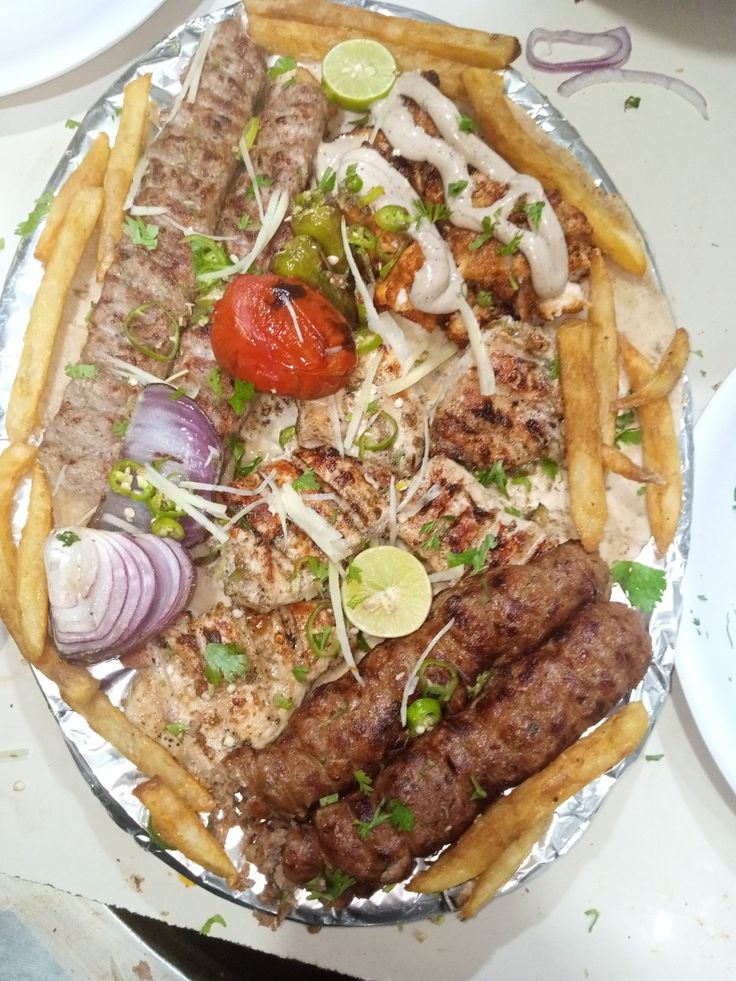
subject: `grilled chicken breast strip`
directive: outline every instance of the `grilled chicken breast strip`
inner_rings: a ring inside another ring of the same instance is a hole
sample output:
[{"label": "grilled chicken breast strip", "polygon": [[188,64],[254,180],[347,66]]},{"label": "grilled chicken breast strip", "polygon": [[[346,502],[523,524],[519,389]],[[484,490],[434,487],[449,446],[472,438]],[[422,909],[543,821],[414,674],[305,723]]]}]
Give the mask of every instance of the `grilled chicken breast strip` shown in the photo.
[{"label": "grilled chicken breast strip", "polygon": [[[191,250],[181,231],[159,218],[158,245],[153,251],[136,244],[124,233],[90,321],[89,335],[80,359],[97,367],[96,377],[70,380],[59,413],[46,431],[39,456],[56,491],[56,520],[72,524],[97,504],[106,487],[107,473],[119,454],[122,439],[114,431],[115,423],[127,419],[132,388],[110,371],[110,358],[118,358],[161,378],[171,372],[171,361],[158,361],[143,354],[125,338],[124,325],[130,312],[145,305],[134,325],[143,345],[165,353],[171,349],[172,324],[187,322],[194,285]],[[178,223],[210,235],[214,230],[226,190],[237,165],[234,153],[242,129],[257,104],[265,78],[265,66],[262,55],[246,35],[243,21],[237,16],[217,26],[209,46],[194,103],[184,101],[173,118],[168,120],[148,151],[148,165],[135,201],[136,205],[165,208],[168,215]]]}]

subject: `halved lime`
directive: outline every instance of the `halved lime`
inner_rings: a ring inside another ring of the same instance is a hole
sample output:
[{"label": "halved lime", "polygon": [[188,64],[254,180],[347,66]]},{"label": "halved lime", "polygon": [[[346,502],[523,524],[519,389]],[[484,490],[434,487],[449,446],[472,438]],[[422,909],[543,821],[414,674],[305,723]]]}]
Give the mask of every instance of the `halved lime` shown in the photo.
[{"label": "halved lime", "polygon": [[322,87],[327,97],[345,109],[357,111],[364,110],[377,100],[387,95],[391,89],[397,76],[396,63],[390,51],[380,43],[371,39],[357,38],[338,43],[327,53],[322,63]]},{"label": "halved lime", "polygon": [[377,546],[365,550],[352,560],[342,587],[342,598],[346,616],[355,626],[369,634],[383,638],[404,636],[418,629],[427,618],[432,600],[432,588],[426,572],[420,561],[408,552],[393,546]]}]

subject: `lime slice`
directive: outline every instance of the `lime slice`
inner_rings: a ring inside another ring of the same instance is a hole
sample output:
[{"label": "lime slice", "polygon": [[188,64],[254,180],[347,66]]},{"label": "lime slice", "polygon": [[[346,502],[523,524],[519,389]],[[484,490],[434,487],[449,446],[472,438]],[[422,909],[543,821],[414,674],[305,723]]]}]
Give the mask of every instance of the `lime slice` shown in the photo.
[{"label": "lime slice", "polygon": [[322,87],[327,97],[345,109],[360,111],[369,107],[372,103],[388,94],[392,87],[397,75],[396,63],[390,51],[378,42],[370,39],[358,38],[344,41],[336,45],[327,53],[322,63]]},{"label": "lime slice", "polygon": [[358,628],[372,635],[383,638],[404,636],[418,629],[426,620],[432,600],[432,588],[426,572],[420,561],[408,552],[393,546],[379,546],[367,549],[353,559],[342,587],[343,604],[347,618]]}]

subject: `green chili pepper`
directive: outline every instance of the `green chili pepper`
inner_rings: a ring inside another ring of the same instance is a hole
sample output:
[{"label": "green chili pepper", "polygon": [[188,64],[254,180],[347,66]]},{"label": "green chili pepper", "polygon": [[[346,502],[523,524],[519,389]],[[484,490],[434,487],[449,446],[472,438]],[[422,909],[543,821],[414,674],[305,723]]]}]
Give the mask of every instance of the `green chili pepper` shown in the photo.
[{"label": "green chili pepper", "polygon": [[172,517],[161,515],[154,519],[151,523],[150,529],[151,533],[163,538],[172,538],[178,541],[182,541],[186,535],[183,527],[179,521]]},{"label": "green chili pepper", "polygon": [[398,231],[402,231],[408,228],[411,222],[411,217],[406,209],[398,205],[385,205],[375,212],[374,217],[377,225],[383,230],[393,232]]},{"label": "green chili pepper", "polygon": [[440,702],[436,698],[421,697],[410,704],[407,710],[407,723],[410,736],[413,738],[430,731],[442,720],[442,710]]},{"label": "green chili pepper", "polygon": [[358,440],[359,458],[363,460],[367,452],[379,452],[390,448],[397,441],[399,430],[399,425],[396,419],[392,415],[382,410],[378,414],[376,418],[370,426],[371,430],[378,423],[384,422],[389,428],[389,432],[384,438],[374,439],[370,437],[368,428],[361,434]]},{"label": "green chili pepper", "polygon": [[132,309],[127,315],[123,323],[123,331],[127,339],[140,353],[157,361],[169,361],[175,357],[179,349],[181,329],[178,319],[163,311],[172,326],[171,347],[168,352],[162,353],[147,346],[134,336],[132,326],[135,321],[143,316],[147,310],[157,305],[147,302]]},{"label": "green chili pepper", "polygon": [[[459,682],[458,671],[454,666],[442,661],[434,659],[426,659],[419,672],[419,684],[423,695],[436,697],[443,703],[449,701]],[[432,668],[447,673],[448,679],[444,684],[431,680],[427,675],[427,671]]]},{"label": "green chili pepper", "polygon": [[357,354],[360,356],[370,353],[382,345],[382,340],[380,336],[369,329],[365,328],[359,328],[354,334],[354,338]]},{"label": "green chili pepper", "polygon": [[306,634],[308,643],[311,650],[317,657],[332,657],[339,651],[339,644],[334,627],[327,625],[320,631],[315,631],[315,624],[317,616],[330,605],[326,601],[318,604],[311,613],[306,624]]},{"label": "green chili pepper", "polygon": [[115,464],[108,475],[108,483],[114,492],[136,501],[147,501],[154,495],[154,488],[141,475],[144,467],[136,461],[128,459],[122,459]]},{"label": "green chili pepper", "polygon": [[356,194],[362,190],[363,186],[363,179],[357,174],[355,163],[348,166],[345,177],[343,181],[343,186],[348,193]]}]

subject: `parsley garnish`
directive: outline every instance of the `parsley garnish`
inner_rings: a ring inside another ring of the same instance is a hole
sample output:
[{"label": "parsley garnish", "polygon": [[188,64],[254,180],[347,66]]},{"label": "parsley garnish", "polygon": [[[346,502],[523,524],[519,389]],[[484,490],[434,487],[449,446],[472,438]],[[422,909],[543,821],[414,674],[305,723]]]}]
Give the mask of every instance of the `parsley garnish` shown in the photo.
[{"label": "parsley garnish", "polygon": [[492,292],[487,290],[480,290],[476,295],[476,302],[478,306],[485,309],[490,308],[493,304],[494,300]]},{"label": "parsley garnish", "polygon": [[316,491],[320,489],[320,484],[313,470],[310,467],[292,481],[292,486],[296,491],[300,492],[304,490],[314,490]]},{"label": "parsley garnish", "polygon": [[62,543],[64,547],[68,547],[76,542],[80,541],[80,537],[74,532],[70,530],[67,530],[56,534],[55,538]]},{"label": "parsley garnish", "polygon": [[227,926],[226,922],[220,914],[215,914],[207,919],[199,931],[203,935],[209,935],[211,928],[215,923],[225,927]]},{"label": "parsley garnish", "polygon": [[459,552],[450,552],[447,556],[447,561],[448,567],[455,567],[461,565],[470,565],[474,574],[480,572],[485,566],[488,552],[496,548],[498,543],[496,537],[491,534],[487,534],[479,547]]},{"label": "parsley garnish", "polygon": [[474,120],[470,117],[463,114],[458,119],[458,127],[462,133],[475,133],[477,130],[477,126]]},{"label": "parsley garnish", "polygon": [[208,383],[210,388],[217,398],[222,398],[223,393],[222,388],[221,369],[218,367],[214,367],[209,374],[208,379]]},{"label": "parsley garnish", "polygon": [[628,96],[624,103],[624,110],[633,109],[638,109],[640,105],[641,101],[641,97],[637,96]]},{"label": "parsley garnish", "polygon": [[468,185],[468,180],[460,180],[450,183],[448,186],[448,195],[454,198],[459,197]]},{"label": "parsley garnish", "polygon": [[287,711],[291,711],[294,707],[291,699],[281,694],[277,694],[273,700],[277,708]]},{"label": "parsley garnish", "polygon": [[665,753],[661,753],[657,754],[649,754],[645,756],[645,760],[649,762],[657,762],[664,758]]},{"label": "parsley garnish", "polygon": [[241,464],[245,453],[245,446],[244,442],[237,439],[233,433],[228,438],[228,444],[233,457],[234,469],[234,477],[245,477],[249,476],[262,460],[262,455],[258,455],[246,464]]},{"label": "parsley garnish", "polygon": [[15,234],[21,237],[27,237],[33,234],[41,221],[49,211],[54,197],[52,193],[48,191],[42,194],[36,201],[34,207],[28,215],[26,219],[18,224],[15,230]]},{"label": "parsley garnish", "polygon": [[475,683],[467,687],[468,698],[472,700],[477,697],[480,692],[491,677],[493,672],[491,668],[480,673],[477,677]]},{"label": "parsley garnish", "polygon": [[418,226],[423,218],[431,223],[435,223],[440,221],[449,220],[452,213],[450,208],[445,204],[426,204],[418,198],[413,201],[414,210],[415,208],[413,219],[417,226]]},{"label": "parsley garnish", "polygon": [[493,237],[496,223],[498,219],[497,217],[499,212],[497,211],[492,219],[490,215],[485,215],[482,220],[482,230],[480,234],[469,243],[469,250],[474,251],[482,247],[487,241]]},{"label": "parsley garnish", "polygon": [[339,798],[339,793],[333,793],[322,797],[319,800],[319,806],[324,807],[338,802]]},{"label": "parsley garnish", "polygon": [[238,416],[242,415],[246,404],[252,400],[255,394],[255,385],[251,382],[246,382],[239,379],[235,379],[233,393],[228,402]]},{"label": "parsley garnish", "polygon": [[65,126],[67,129],[74,130],[78,128],[80,124],[79,121],[70,118],[65,121]]},{"label": "parsley garnish", "polygon": [[511,241],[504,245],[500,245],[497,250],[498,256],[513,255],[518,252],[524,234],[521,230],[513,237]]},{"label": "parsley garnish", "polygon": [[524,487],[530,493],[532,489],[532,485],[529,476],[523,473],[519,473],[511,477],[511,481],[512,485],[519,485]]},{"label": "parsley garnish", "polygon": [[226,682],[230,683],[236,678],[243,677],[248,669],[248,658],[246,652],[236,643],[207,643],[204,654],[205,674],[209,683],[216,686]]},{"label": "parsley garnish", "polygon": [[113,422],[112,430],[115,435],[122,438],[126,435],[129,425],[129,420],[117,420],[114,424]]},{"label": "parsley garnish", "polygon": [[283,56],[278,58],[272,67],[267,72],[269,79],[274,79],[280,76],[296,69],[297,63],[293,56]]},{"label": "parsley garnish", "polygon": [[[224,247],[223,243],[213,240],[206,236],[193,233],[188,239],[192,252],[192,259],[194,274],[197,279],[205,273],[219,271],[233,264]],[[204,284],[205,289],[210,290],[210,284]]]},{"label": "parsley garnish", "polygon": [[166,731],[177,738],[187,731],[188,727],[185,723],[170,723],[165,726]]},{"label": "parsley garnish", "polygon": [[665,572],[636,562],[620,560],[611,564],[611,577],[613,581],[621,586],[631,604],[645,613],[651,613],[662,597],[666,586]]},{"label": "parsley garnish", "polygon": [[357,829],[358,836],[363,840],[367,838],[371,831],[388,821],[399,830],[410,831],[414,828],[414,814],[411,808],[404,804],[399,800],[393,799],[384,808],[384,800],[380,802],[373,814],[370,821],[366,822],[354,819],[353,823]]},{"label": "parsley garnish", "polygon": [[507,488],[508,478],[506,474],[501,460],[496,460],[490,469],[475,471],[475,478],[484,486],[489,486],[493,483],[505,497],[509,496]]},{"label": "parsley garnish", "polygon": [[308,556],[305,563],[313,577],[319,581],[324,582],[327,580],[329,572],[329,567],[327,562],[321,562],[316,556]]},{"label": "parsley garnish", "polygon": [[325,194],[329,194],[334,190],[336,182],[336,173],[333,168],[328,166],[317,184],[319,190]]},{"label": "parsley garnish", "polygon": [[558,380],[560,376],[560,358],[556,358],[551,361],[549,365],[548,370],[549,375],[552,380]]},{"label": "parsley garnish", "polygon": [[181,387],[177,386],[173,390],[169,396],[170,400],[177,401],[186,395],[186,391]]},{"label": "parsley garnish", "polygon": [[536,231],[539,227],[541,220],[542,213],[545,206],[545,201],[535,201],[533,202],[527,202],[521,207],[526,216],[530,226]]},{"label": "parsley garnish", "polygon": [[633,425],[635,422],[636,418],[633,410],[626,410],[618,414],[616,421],[616,434],[614,442],[618,446],[622,443],[632,445],[639,445],[641,442],[641,430]]},{"label": "parsley garnish", "polygon": [[451,525],[457,520],[455,515],[444,515],[437,519],[421,525],[420,534],[426,538],[422,545],[422,549],[428,551],[435,551],[439,549],[443,538],[447,533]]},{"label": "parsley garnish", "polygon": [[505,507],[505,513],[515,517],[521,517],[522,513],[520,509],[510,505]]},{"label": "parsley garnish", "polygon": [[158,243],[159,226],[155,224],[147,224],[141,217],[134,218],[130,216],[126,217],[124,229],[133,244],[142,246],[149,250],[156,250]]},{"label": "parsley garnish", "polygon": [[540,461],[540,467],[550,480],[554,481],[559,473],[559,464],[553,460],[546,458]]},{"label": "parsley garnish", "polygon": [[470,778],[473,789],[473,792],[470,797],[470,800],[475,800],[487,798],[487,793],[478,782],[474,775],[471,774]]},{"label": "parsley garnish", "polygon": [[361,769],[354,771],[354,776],[358,784],[359,789],[364,795],[368,796],[373,792],[372,779],[364,770]]},{"label": "parsley garnish", "polygon": [[298,665],[293,669],[292,673],[296,681],[301,684],[305,683],[307,681],[308,673],[308,669],[303,665]]},{"label": "parsley garnish", "polygon": [[[261,174],[256,174],[256,183],[259,188],[262,187],[271,186],[274,182],[274,178]],[[255,198],[255,191],[253,186],[251,185],[248,189],[245,196],[251,199]]]},{"label": "parsley garnish", "polygon": [[362,575],[360,569],[351,561],[348,565],[346,577],[346,582],[355,582],[362,583]]},{"label": "parsley garnish", "polygon": [[585,911],[585,915],[591,918],[590,924],[588,928],[588,932],[591,932],[600,916],[600,912],[596,908],[592,908]]},{"label": "parsley garnish", "polygon": [[253,220],[250,215],[244,213],[238,220],[238,228],[241,230],[246,230],[252,226]]},{"label": "parsley garnish", "polygon": [[356,882],[355,878],[339,869],[326,869],[323,876],[316,876],[306,884],[306,888],[310,890],[306,899],[320,901],[324,903],[332,903]]},{"label": "parsley garnish", "polygon": [[64,369],[67,376],[73,379],[92,379],[96,377],[98,368],[94,365],[77,363],[79,364],[67,364]]}]

